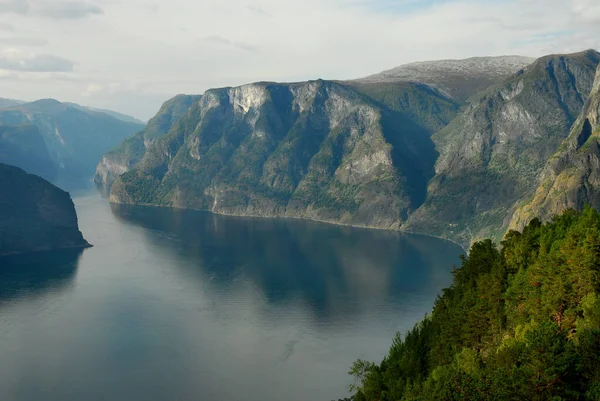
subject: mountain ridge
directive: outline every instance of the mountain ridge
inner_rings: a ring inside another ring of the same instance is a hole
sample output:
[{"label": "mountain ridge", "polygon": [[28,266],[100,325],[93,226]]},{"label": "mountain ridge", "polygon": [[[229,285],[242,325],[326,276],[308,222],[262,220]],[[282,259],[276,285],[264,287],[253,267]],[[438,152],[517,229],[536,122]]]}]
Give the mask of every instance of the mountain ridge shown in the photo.
[{"label": "mountain ridge", "polygon": [[[124,175],[116,167],[112,178],[118,177],[109,199],[117,203],[135,203],[207,210],[222,214],[296,217],[364,227],[397,229],[449,239],[465,247],[478,238],[489,236],[498,239],[503,235],[518,204],[530,195],[548,158],[558,149],[591,92],[600,54],[592,50],[572,54],[543,56],[480,92],[476,82],[470,90],[470,99],[458,101],[424,83],[402,82],[387,84],[321,80],[290,84],[262,82],[235,87],[212,89],[192,100],[187,109],[174,118],[167,112],[157,114],[169,120],[150,144],[141,132],[135,141],[141,150],[139,159],[125,157]],[[330,115],[332,98],[336,97],[344,106],[337,110],[366,107],[374,118],[343,115],[342,130],[335,133],[337,116]],[[393,174],[384,180],[385,174],[369,183],[360,180],[361,169],[384,168]],[[380,131],[379,141],[368,146],[360,145],[352,161],[352,154],[369,128]],[[333,94],[322,92],[320,96],[306,95],[311,84],[331,89]],[[111,181],[99,173],[108,163],[98,165],[99,182]],[[329,150],[319,153],[323,138],[328,142]],[[267,138],[268,146],[259,145],[255,138]],[[292,128],[296,130],[296,142],[289,142]],[[121,149],[110,161],[127,154]],[[302,163],[294,164],[297,157],[304,158]],[[301,120],[302,130],[293,127]],[[301,183],[308,177],[311,184]]]}]

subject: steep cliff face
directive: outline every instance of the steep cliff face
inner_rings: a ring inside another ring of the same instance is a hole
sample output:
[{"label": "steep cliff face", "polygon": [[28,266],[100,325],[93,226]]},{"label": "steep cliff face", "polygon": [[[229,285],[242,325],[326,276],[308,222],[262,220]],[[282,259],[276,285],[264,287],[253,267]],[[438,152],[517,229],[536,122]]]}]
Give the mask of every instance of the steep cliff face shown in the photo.
[{"label": "steep cliff face", "polygon": [[596,68],[600,60],[600,54],[593,50],[577,54],[543,57],[499,86],[492,87],[447,127],[433,136],[440,155],[435,167],[436,175],[429,185],[427,202],[409,219],[406,229],[450,238],[467,245],[474,239],[491,236],[500,239],[508,225],[516,204],[532,195],[547,159],[558,149],[581,110],[592,89]]},{"label": "steep cliff face", "polygon": [[89,247],[78,228],[77,217],[73,203],[68,193],[54,186],[40,177],[25,172],[17,167],[0,164],[0,255],[19,253],[25,253],[46,250]]},{"label": "steep cliff face", "polygon": [[93,177],[96,166],[102,155],[118,144],[121,140],[143,129],[141,124],[125,122],[100,112],[91,111],[80,106],[76,106],[50,99],[46,99],[0,109],[0,125],[35,125],[39,130],[43,138],[53,162],[59,167],[56,182],[60,186],[73,187],[89,180]]},{"label": "steep cliff face", "polygon": [[399,228],[410,212],[417,208],[425,199],[426,183],[432,175],[435,152],[427,130],[401,114],[384,107],[347,86],[323,80],[297,84],[262,83],[207,91],[171,129],[167,135],[159,139],[150,147],[137,167],[121,176],[113,185],[110,200],[117,203],[151,204],[210,210],[217,213],[243,215],[301,217],[341,223],[387,228]]},{"label": "steep cliff face", "polygon": [[196,96],[178,95],[163,104],[156,116],[149,121],[145,129],[124,140],[114,149],[102,156],[101,162],[97,165],[94,181],[97,185],[105,189],[109,190],[113,183],[119,176],[128,171],[139,163],[146,152],[147,148],[153,144],[155,140],[167,134],[172,127],[190,108],[193,103],[198,101],[202,96]]},{"label": "steep cliff face", "polygon": [[538,187],[532,199],[515,212],[510,225],[511,229],[522,229],[532,218],[537,217],[545,221],[555,214],[559,214],[570,208],[582,210],[586,203],[600,210],[600,68],[599,66],[592,91],[580,117],[576,121],[570,134],[556,154],[551,157],[544,170]]},{"label": "steep cliff face", "polygon": [[0,163],[12,165],[19,167],[32,174],[38,175],[49,181],[55,180],[57,173],[57,167],[51,159],[42,136],[36,126],[30,125],[24,125],[22,126],[0,126]]}]

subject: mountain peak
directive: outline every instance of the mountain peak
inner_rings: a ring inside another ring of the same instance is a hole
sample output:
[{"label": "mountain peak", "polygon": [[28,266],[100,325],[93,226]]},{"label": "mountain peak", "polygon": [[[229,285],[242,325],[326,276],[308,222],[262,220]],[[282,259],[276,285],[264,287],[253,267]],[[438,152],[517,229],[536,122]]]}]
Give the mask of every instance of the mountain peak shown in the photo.
[{"label": "mountain peak", "polygon": [[478,92],[487,88],[492,85],[500,82],[535,61],[532,57],[514,56],[484,57],[475,57],[459,60],[442,60],[418,62],[407,64],[373,75],[357,80],[360,83],[382,83],[405,82],[417,82],[434,87],[454,99],[463,101]]}]

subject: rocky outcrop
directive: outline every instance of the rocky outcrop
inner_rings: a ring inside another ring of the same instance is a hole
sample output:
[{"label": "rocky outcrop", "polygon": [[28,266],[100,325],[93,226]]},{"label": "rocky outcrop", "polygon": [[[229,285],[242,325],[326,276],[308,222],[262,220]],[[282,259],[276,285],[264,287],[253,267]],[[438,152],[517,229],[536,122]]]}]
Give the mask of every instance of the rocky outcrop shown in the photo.
[{"label": "rocky outcrop", "polygon": [[581,115],[575,123],[569,136],[562,145],[557,153],[550,158],[541,177],[541,182],[532,199],[515,212],[510,225],[510,229],[520,230],[535,216],[546,222],[554,215],[559,214],[570,208],[581,210],[587,204],[600,210],[600,68],[599,66],[592,91]]},{"label": "rocky outcrop", "polygon": [[57,178],[57,167],[51,159],[42,136],[36,126],[32,125],[24,125],[22,126],[0,126],[0,163],[12,165],[19,167],[32,174],[38,175],[51,182]]},{"label": "rocky outcrop", "polygon": [[35,252],[40,251],[62,249],[85,248],[90,246],[79,230],[75,209],[69,194],[54,186],[40,177],[30,174],[14,166],[0,164],[0,255]]},{"label": "rocky outcrop", "polygon": [[58,169],[55,183],[63,187],[75,187],[86,183],[92,179],[97,164],[104,154],[125,138],[142,130],[144,126],[136,123],[126,122],[110,116],[106,113],[93,111],[80,106],[64,103],[51,99],[45,99],[29,103],[14,105],[10,107],[0,108],[0,125],[33,125],[37,127],[43,138],[51,158]]},{"label": "rocky outcrop", "polygon": [[543,57],[499,86],[492,87],[448,126],[432,137],[440,154],[435,167],[436,175],[429,185],[427,201],[409,220],[405,228],[410,231],[421,232],[452,239],[466,246],[474,240],[485,237],[502,238],[517,204],[532,196],[547,161],[556,151],[569,132],[591,91],[597,66],[600,61],[600,54],[592,50],[577,54]]},{"label": "rocky outcrop", "polygon": [[141,160],[146,152],[147,148],[151,146],[156,139],[166,135],[173,126],[190,108],[192,104],[200,99],[200,96],[196,96],[178,95],[163,104],[156,116],[150,120],[144,130],[124,140],[114,149],[104,155],[97,166],[94,181],[100,188],[109,191],[114,181],[121,175],[137,165]]},{"label": "rocky outcrop", "polygon": [[431,176],[435,153],[427,130],[401,114],[387,108],[345,85],[320,80],[296,84],[261,83],[207,91],[171,129],[168,134],[150,146],[138,166],[121,176],[113,185],[110,200],[116,203],[151,204],[213,211],[217,213],[237,215],[298,217],[354,225],[398,229],[409,214],[425,200],[426,183]]}]

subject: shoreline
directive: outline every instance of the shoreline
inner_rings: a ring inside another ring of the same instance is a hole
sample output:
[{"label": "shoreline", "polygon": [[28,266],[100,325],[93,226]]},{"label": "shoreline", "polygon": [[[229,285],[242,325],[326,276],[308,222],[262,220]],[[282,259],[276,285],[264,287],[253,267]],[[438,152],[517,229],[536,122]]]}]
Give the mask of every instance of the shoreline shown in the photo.
[{"label": "shoreline", "polygon": [[280,219],[301,220],[333,225],[345,227],[349,227],[370,230],[375,230],[400,233],[405,234],[421,236],[447,241],[461,248],[461,249],[466,255],[468,251],[462,244],[450,239],[430,234],[399,229],[370,226],[344,223],[298,216],[287,216],[275,215],[271,216],[244,214],[223,213],[205,209],[199,209],[151,204],[126,203],[110,201],[106,198],[109,204],[129,206],[139,206],[177,210],[188,211],[204,212],[222,216],[235,217],[243,217],[259,219]]},{"label": "shoreline", "polygon": [[89,243],[85,243],[87,244],[60,247],[42,248],[26,251],[16,251],[4,253],[0,253],[0,258],[4,257],[25,255],[32,254],[42,253],[47,252],[61,251],[72,250],[82,250],[89,249],[95,246]]}]

